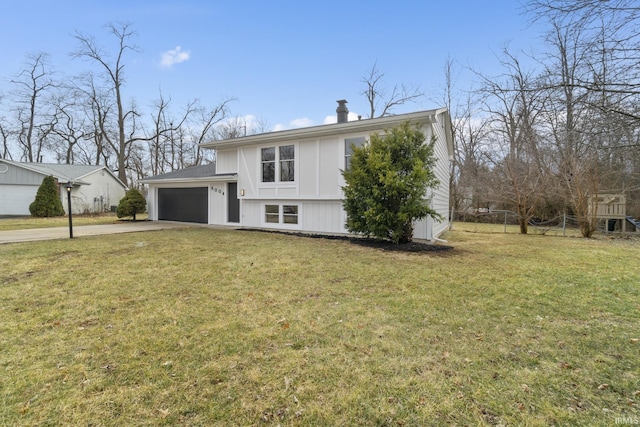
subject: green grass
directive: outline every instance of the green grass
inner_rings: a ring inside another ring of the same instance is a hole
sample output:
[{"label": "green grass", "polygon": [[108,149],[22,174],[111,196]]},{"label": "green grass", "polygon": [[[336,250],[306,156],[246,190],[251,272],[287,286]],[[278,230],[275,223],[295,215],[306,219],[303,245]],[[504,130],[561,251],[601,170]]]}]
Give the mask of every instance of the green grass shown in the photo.
[{"label": "green grass", "polygon": [[259,425],[343,426],[488,425],[614,425],[617,418],[640,419],[640,241],[629,239],[586,239],[494,233],[460,223],[446,237],[454,251],[404,254],[368,248],[345,242],[266,233],[196,228],[41,242],[0,245],[0,425],[82,425],[105,426],[140,425],[238,426]]},{"label": "green grass", "polygon": [[[68,216],[61,217],[41,218],[27,217],[5,218],[0,218],[0,231],[41,228],[68,227]],[[113,224],[119,221],[127,221],[132,219],[129,218],[118,219],[114,213],[106,213],[104,214],[80,215],[72,215],[72,221],[74,226],[90,225]],[[137,215],[137,220],[146,220],[147,214]]]}]

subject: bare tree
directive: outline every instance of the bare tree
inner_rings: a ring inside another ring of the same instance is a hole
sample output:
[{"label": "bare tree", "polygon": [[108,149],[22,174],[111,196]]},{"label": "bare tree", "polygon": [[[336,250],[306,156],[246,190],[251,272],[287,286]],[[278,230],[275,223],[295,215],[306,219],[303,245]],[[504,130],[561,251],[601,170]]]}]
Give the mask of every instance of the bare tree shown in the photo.
[{"label": "bare tree", "polygon": [[86,140],[92,142],[86,145],[82,144],[78,146],[83,156],[88,164],[111,166],[110,162],[112,157],[110,142],[115,140],[118,132],[116,128],[110,124],[109,119],[112,115],[114,108],[113,100],[108,93],[98,86],[92,73],[87,73],[81,80],[81,85],[75,89],[78,98],[82,98],[83,111],[87,121]]},{"label": "bare tree", "polygon": [[115,98],[117,129],[117,140],[112,140],[108,132],[104,132],[100,135],[111,147],[117,158],[118,177],[123,182],[127,183],[127,160],[134,143],[145,138],[138,138],[135,133],[137,129],[135,119],[138,114],[135,109],[125,109],[122,92],[125,81],[124,76],[124,57],[127,52],[139,52],[138,47],[130,41],[135,34],[128,23],[119,23],[115,24],[109,24],[105,27],[115,37],[117,44],[114,59],[97,45],[94,37],[77,32],[74,36],[80,45],[79,49],[72,53],[72,57],[86,59],[97,64],[102,71],[108,85],[107,89],[112,93]]},{"label": "bare tree", "polygon": [[52,100],[54,108],[53,119],[53,125],[51,133],[54,140],[51,145],[56,154],[57,162],[63,162],[67,164],[71,164],[75,163],[75,151],[80,142],[87,139],[87,129],[84,122],[84,115],[79,110],[79,106],[76,101],[78,98],[68,95],[72,93],[72,89],[66,89]]},{"label": "bare tree", "polygon": [[581,40],[582,30],[580,26],[566,27],[554,21],[553,31],[549,33],[548,42],[555,50],[549,52],[546,61],[546,84],[550,93],[550,103],[546,120],[550,127],[551,135],[557,154],[557,171],[559,179],[564,185],[565,193],[584,237],[591,237],[596,229],[596,208],[590,202],[597,199],[600,177],[598,165],[597,146],[590,143],[587,131],[593,129],[591,121],[594,120],[593,92],[580,84],[591,72],[589,55],[585,54]]},{"label": "bare tree", "polygon": [[210,109],[204,107],[196,108],[194,118],[189,128],[189,134],[192,144],[196,148],[195,157],[195,164],[199,164],[215,160],[212,158],[206,158],[207,155],[214,155],[209,149],[205,155],[199,144],[215,139],[215,134],[216,126],[224,120],[228,113],[228,104],[234,100],[233,98],[228,98],[223,100],[217,105]]},{"label": "bare tree", "polygon": [[640,22],[640,6],[636,0],[531,0],[524,9],[534,20],[551,22],[551,33],[557,33],[559,28],[567,32],[575,31],[581,33],[577,43],[578,49],[592,72],[583,74],[571,82],[575,87],[592,92],[619,95],[624,102],[612,104],[598,104],[598,98],[594,99],[594,106],[621,116],[640,121],[637,98],[640,94],[640,33],[638,29]]},{"label": "bare tree", "polygon": [[[10,134],[8,129],[5,124],[5,118],[2,116],[0,116],[0,137],[2,140],[2,150],[0,153],[0,158],[7,159],[12,159],[11,153],[9,147],[9,142]],[[2,104],[3,97],[0,93],[0,104]]]},{"label": "bare tree", "polygon": [[450,57],[445,63],[444,69],[445,83],[443,100],[451,115],[454,140],[454,154],[450,179],[451,199],[451,204],[455,211],[461,213],[469,213],[487,205],[488,201],[488,179],[489,169],[486,165],[482,153],[482,148],[486,138],[489,121],[482,117],[471,92],[467,92],[464,99],[458,99],[455,91],[454,62]]},{"label": "bare tree", "polygon": [[17,87],[13,92],[17,124],[14,134],[21,150],[21,158],[29,162],[41,161],[47,138],[51,130],[51,117],[47,109],[45,100],[50,96],[50,92],[55,86],[48,62],[48,55],[44,53],[36,53],[28,56],[26,68],[15,78],[10,81]]},{"label": "bare tree", "polygon": [[2,151],[0,154],[0,158],[7,159],[12,159],[11,153],[9,149],[9,134],[7,130],[3,125],[1,121],[0,123],[0,137],[2,140]]},{"label": "bare tree", "polygon": [[361,94],[365,96],[368,102],[369,108],[369,118],[386,116],[390,114],[392,109],[398,106],[403,105],[409,102],[413,102],[425,95],[419,88],[402,85],[394,85],[390,92],[384,87],[383,80],[384,74],[379,71],[375,62],[368,74],[361,79],[365,87]]},{"label": "bare tree", "polygon": [[483,84],[480,93],[484,100],[486,111],[492,116],[492,127],[495,137],[495,149],[490,158],[497,179],[494,188],[497,198],[516,210],[521,234],[527,234],[529,222],[534,215],[539,203],[544,197],[551,181],[551,174],[547,166],[548,162],[544,155],[541,138],[537,131],[539,114],[544,108],[544,92],[536,76],[530,71],[525,71],[516,57],[506,49],[502,61],[506,76],[502,78],[483,78]]},{"label": "bare tree", "polygon": [[162,94],[156,102],[152,119],[154,126],[151,132],[152,136],[148,139],[149,161],[151,167],[150,174],[155,175],[191,166],[213,161],[213,157],[210,158],[206,155],[214,155],[209,151],[203,152],[200,148],[200,144],[208,140],[215,139],[217,126],[225,119],[228,113],[228,105],[233,99],[225,99],[212,109],[208,109],[200,104],[198,100],[190,101],[183,111],[177,115],[170,111],[170,99],[166,99]]},{"label": "bare tree", "polygon": [[263,119],[256,119],[252,116],[237,116],[233,117],[229,117],[225,120],[221,122],[215,127],[214,138],[219,140],[223,140],[264,133],[269,131],[268,123]]},{"label": "bare tree", "polygon": [[[175,131],[173,123],[173,118],[169,116],[168,110],[171,99],[166,99],[161,92],[160,97],[155,103],[155,111],[152,117],[152,122],[154,127],[153,132],[153,136],[147,141],[149,154],[150,168],[151,175],[158,175],[168,171],[165,166],[172,164],[172,160],[168,158],[168,152],[173,148],[173,144],[169,144],[170,140],[165,134],[165,130],[169,133]],[[184,118],[178,126],[179,127],[184,120]]]}]

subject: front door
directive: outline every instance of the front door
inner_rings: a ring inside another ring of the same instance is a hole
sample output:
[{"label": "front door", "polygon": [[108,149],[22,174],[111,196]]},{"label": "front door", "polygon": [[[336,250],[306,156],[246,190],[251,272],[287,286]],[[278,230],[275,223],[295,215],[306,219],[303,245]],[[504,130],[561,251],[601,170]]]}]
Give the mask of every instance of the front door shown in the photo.
[{"label": "front door", "polygon": [[233,223],[240,223],[240,205],[239,200],[237,196],[237,183],[235,182],[233,183],[228,183],[227,196],[228,194],[228,222]]}]

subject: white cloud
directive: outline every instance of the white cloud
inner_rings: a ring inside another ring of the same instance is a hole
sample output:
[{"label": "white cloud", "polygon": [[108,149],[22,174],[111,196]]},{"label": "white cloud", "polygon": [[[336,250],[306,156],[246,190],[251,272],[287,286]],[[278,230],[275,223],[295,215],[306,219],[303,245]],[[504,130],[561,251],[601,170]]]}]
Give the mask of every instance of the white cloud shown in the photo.
[{"label": "white cloud", "polygon": [[337,123],[337,119],[336,115],[328,115],[330,116],[326,116],[323,122],[323,124],[332,124]]},{"label": "white cloud", "polygon": [[[291,121],[287,124],[277,124],[273,127],[272,131],[280,131],[290,129],[308,127],[316,125],[316,123],[311,119],[304,117],[298,118]],[[330,115],[325,117],[322,124],[333,124],[337,123],[337,115]],[[353,112],[348,112],[348,121],[354,121],[358,120],[358,114]]]},{"label": "white cloud", "polygon": [[184,62],[190,59],[190,51],[183,51],[180,45],[176,47],[177,48],[164,52],[162,55],[161,61],[161,65],[163,68],[167,68],[171,67],[176,64]]},{"label": "white cloud", "polygon": [[304,117],[302,118],[298,118],[291,121],[286,125],[282,124],[277,124],[273,127],[273,131],[279,131],[296,128],[301,128],[313,126],[314,124],[313,120],[308,118]]},{"label": "white cloud", "polygon": [[297,118],[290,122],[290,126],[293,128],[299,128],[312,126],[314,123],[311,119],[305,118]]},{"label": "white cloud", "polygon": [[[326,116],[323,122],[323,124],[333,124],[337,123],[337,116],[335,115],[328,115],[330,116]],[[358,114],[353,112],[349,112],[348,115],[348,121],[353,121],[358,120]]]}]

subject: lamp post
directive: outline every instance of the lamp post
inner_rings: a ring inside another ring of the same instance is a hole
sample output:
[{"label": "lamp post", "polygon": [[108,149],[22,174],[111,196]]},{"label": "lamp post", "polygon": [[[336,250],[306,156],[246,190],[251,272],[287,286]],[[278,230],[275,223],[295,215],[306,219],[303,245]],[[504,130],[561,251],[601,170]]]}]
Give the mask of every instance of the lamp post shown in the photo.
[{"label": "lamp post", "polygon": [[71,191],[73,187],[73,182],[69,181],[66,185],[65,187],[67,191],[68,201],[68,207],[69,229],[69,236],[71,240],[73,237],[73,233],[72,214],[71,195]]}]

